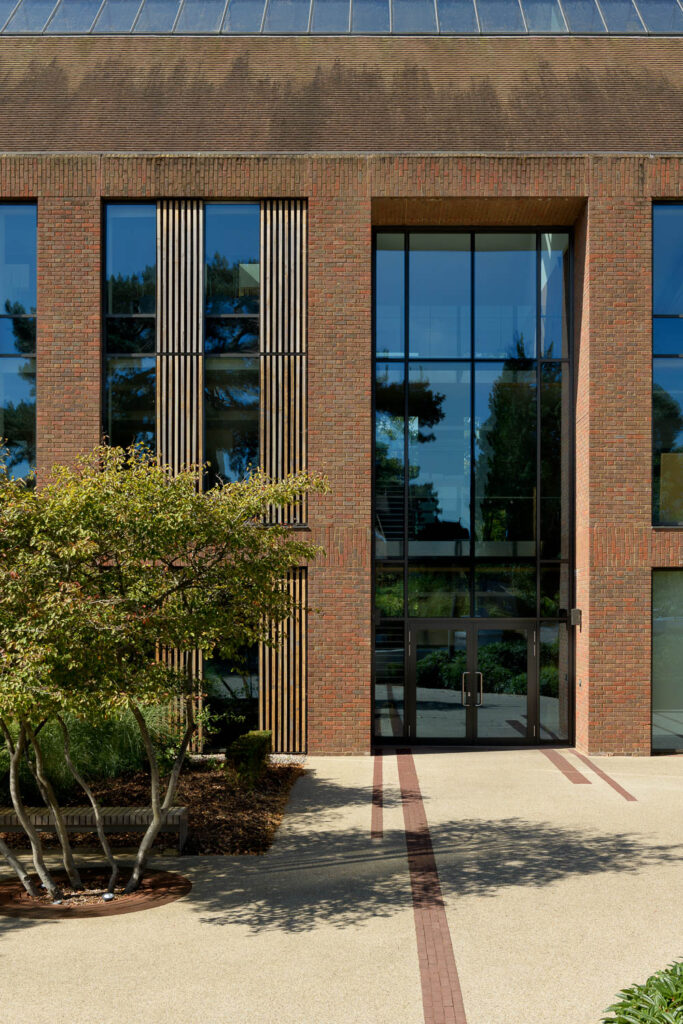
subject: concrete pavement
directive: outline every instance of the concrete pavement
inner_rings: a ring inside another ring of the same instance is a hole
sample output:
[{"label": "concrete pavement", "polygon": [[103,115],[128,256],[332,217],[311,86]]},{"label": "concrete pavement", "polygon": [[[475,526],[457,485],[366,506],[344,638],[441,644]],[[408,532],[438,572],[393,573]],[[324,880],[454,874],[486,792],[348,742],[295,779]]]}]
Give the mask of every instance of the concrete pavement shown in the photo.
[{"label": "concrete pavement", "polygon": [[[596,1024],[617,991],[683,954],[680,907],[683,900],[683,758],[590,758],[607,780],[569,751],[559,752],[584,782],[578,783],[537,749],[447,752],[413,750],[413,755],[385,753],[379,766],[369,757],[308,759],[309,774],[298,782],[272,851],[260,858],[172,857],[158,863],[190,875],[194,887],[189,896],[164,908],[108,919],[28,923],[0,916],[0,1021],[4,1024],[262,1024],[440,1024]],[[630,801],[608,783],[611,778],[636,799]],[[412,837],[410,859],[406,849],[406,821]],[[459,988],[465,1017],[452,998]]]}]

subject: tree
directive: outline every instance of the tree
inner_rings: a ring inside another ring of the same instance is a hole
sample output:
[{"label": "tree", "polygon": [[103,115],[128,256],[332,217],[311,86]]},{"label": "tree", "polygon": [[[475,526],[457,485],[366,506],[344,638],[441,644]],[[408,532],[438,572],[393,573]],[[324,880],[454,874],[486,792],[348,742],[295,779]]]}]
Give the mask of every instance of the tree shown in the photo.
[{"label": "tree", "polygon": [[[290,569],[313,559],[319,550],[281,525],[266,525],[268,509],[298,502],[307,492],[327,489],[324,480],[303,473],[276,483],[257,471],[243,480],[201,492],[201,466],[174,475],[145,450],[99,447],[74,468],[57,467],[46,487],[36,490],[0,475],[0,728],[10,756],[10,789],[14,808],[31,845],[33,865],[43,885],[56,898],[60,891],[45,863],[40,840],[26,815],[19,783],[19,764],[27,760],[55,823],[70,884],[78,888],[80,880],[55,794],[44,768],[39,731],[52,719],[63,732],[65,761],[92,804],[97,820],[99,809],[87,782],[72,764],[69,752],[69,717],[97,722],[128,708],[136,720],[149,761],[152,821],[141,842],[126,892],[138,888],[165,809],[173,804],[181,770],[196,723],[193,708],[194,681],[159,657],[159,651],[199,649],[235,661],[246,643],[273,643],[270,625],[289,617],[296,606],[284,582]],[[158,757],[143,712],[145,707],[180,697],[185,702],[187,723],[163,791]],[[25,868],[1,842],[0,849],[32,896],[38,891]],[[101,826],[99,837],[112,870],[109,887],[113,891],[118,869]]]}]

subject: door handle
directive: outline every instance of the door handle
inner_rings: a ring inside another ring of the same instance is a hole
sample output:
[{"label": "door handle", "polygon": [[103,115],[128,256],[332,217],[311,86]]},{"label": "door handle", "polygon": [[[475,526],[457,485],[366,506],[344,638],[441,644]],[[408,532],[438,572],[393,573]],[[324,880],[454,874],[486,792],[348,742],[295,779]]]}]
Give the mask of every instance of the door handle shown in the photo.
[{"label": "door handle", "polygon": [[461,698],[461,702],[463,706],[467,706],[465,699],[465,677],[470,675],[470,671],[463,671],[461,681],[462,687]]},{"label": "door handle", "polygon": [[477,708],[483,704],[483,673],[478,670],[475,674],[479,679],[479,701],[475,705]]}]

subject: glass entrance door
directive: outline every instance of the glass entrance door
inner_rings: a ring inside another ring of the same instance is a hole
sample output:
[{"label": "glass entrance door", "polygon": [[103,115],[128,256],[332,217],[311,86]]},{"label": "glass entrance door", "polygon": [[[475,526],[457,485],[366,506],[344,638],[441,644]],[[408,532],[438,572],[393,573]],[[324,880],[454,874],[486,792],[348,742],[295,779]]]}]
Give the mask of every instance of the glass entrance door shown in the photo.
[{"label": "glass entrance door", "polygon": [[507,743],[531,741],[537,737],[537,696],[535,684],[535,629],[527,624],[506,622],[471,623],[425,620],[412,622],[408,631],[409,669],[406,706],[408,734],[417,740]]}]

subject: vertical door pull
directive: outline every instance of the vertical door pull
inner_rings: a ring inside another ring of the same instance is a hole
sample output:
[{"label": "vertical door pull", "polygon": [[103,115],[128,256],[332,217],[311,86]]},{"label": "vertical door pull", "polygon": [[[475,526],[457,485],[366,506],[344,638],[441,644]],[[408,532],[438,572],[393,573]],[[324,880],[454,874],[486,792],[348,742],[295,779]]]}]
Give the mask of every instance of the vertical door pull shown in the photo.
[{"label": "vertical door pull", "polygon": [[470,671],[463,671],[462,676],[461,682],[462,686],[461,698],[461,702],[463,706],[467,706],[465,699],[465,677],[470,675]]},{"label": "vertical door pull", "polygon": [[479,679],[479,699],[475,706],[478,707],[483,704],[483,673],[477,670],[476,675]]}]

